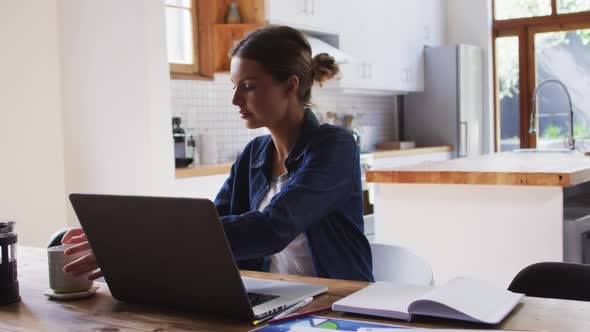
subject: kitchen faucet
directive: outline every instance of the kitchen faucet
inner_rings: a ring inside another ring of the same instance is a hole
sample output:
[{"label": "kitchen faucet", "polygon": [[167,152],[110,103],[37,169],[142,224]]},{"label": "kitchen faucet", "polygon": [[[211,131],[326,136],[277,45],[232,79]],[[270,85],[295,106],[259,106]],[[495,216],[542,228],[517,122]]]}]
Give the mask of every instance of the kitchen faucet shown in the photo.
[{"label": "kitchen faucet", "polygon": [[536,131],[535,120],[535,116],[537,112],[536,107],[537,94],[541,87],[548,83],[556,83],[562,87],[566,94],[569,104],[570,130],[570,134],[566,142],[568,149],[573,150],[575,149],[574,129],[573,120],[573,106],[571,96],[564,83],[556,79],[550,79],[544,81],[538,85],[533,94],[532,101],[532,110],[530,114],[530,118],[529,133],[533,135]]}]

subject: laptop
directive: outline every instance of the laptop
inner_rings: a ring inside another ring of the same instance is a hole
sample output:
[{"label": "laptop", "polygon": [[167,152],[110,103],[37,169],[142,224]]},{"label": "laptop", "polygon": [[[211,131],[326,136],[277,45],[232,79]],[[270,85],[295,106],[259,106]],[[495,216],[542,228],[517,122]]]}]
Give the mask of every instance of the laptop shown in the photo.
[{"label": "laptop", "polygon": [[70,194],[69,198],[85,233],[113,297],[124,302],[172,307],[195,312],[218,314],[242,320],[260,319],[289,307],[307,298],[327,291],[327,286],[241,277],[214,204],[208,199],[80,194]]}]

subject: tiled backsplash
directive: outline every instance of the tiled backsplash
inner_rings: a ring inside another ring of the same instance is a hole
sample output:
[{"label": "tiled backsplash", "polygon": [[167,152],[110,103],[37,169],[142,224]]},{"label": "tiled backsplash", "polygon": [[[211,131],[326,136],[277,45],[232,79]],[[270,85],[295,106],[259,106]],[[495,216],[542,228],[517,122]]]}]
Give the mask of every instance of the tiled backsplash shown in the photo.
[{"label": "tiled backsplash", "polygon": [[[206,133],[215,135],[218,148],[218,158],[220,162],[233,160],[248,142],[253,138],[260,135],[269,134],[265,128],[253,130],[246,128],[237,111],[237,107],[232,104],[233,90],[228,75],[221,74],[216,76],[214,81],[182,80],[173,80],[171,84],[172,110],[173,116],[178,116],[182,118],[182,127],[190,134]],[[368,134],[361,137],[366,145],[374,146],[376,142],[397,139],[396,102],[395,96],[391,95],[346,93],[340,89],[332,88],[314,88],[312,95],[313,110],[321,122],[327,122],[326,112],[334,112],[340,116],[346,114],[354,114],[365,131],[371,130],[372,134]]]}]

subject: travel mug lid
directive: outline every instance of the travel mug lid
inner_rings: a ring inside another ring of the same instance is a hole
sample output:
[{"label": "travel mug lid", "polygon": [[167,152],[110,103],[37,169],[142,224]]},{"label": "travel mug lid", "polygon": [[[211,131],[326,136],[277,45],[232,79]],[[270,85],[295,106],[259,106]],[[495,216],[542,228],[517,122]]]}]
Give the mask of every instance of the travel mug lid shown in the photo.
[{"label": "travel mug lid", "polygon": [[0,221],[0,238],[6,237],[10,237],[16,235],[15,228],[15,222],[13,221]]}]

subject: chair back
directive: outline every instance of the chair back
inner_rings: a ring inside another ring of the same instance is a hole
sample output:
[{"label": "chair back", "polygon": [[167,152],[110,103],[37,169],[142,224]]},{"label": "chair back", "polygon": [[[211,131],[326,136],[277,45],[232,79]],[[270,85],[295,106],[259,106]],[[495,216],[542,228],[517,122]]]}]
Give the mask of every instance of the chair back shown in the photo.
[{"label": "chair back", "polygon": [[418,285],[432,285],[434,281],[432,269],[427,261],[410,250],[404,247],[394,245],[371,243],[372,256],[373,260],[373,274],[376,281],[380,281],[397,282]]},{"label": "chair back", "polygon": [[540,262],[526,267],[517,274],[507,289],[511,291],[524,294],[528,296],[584,301],[590,301],[590,265],[560,262]]}]

